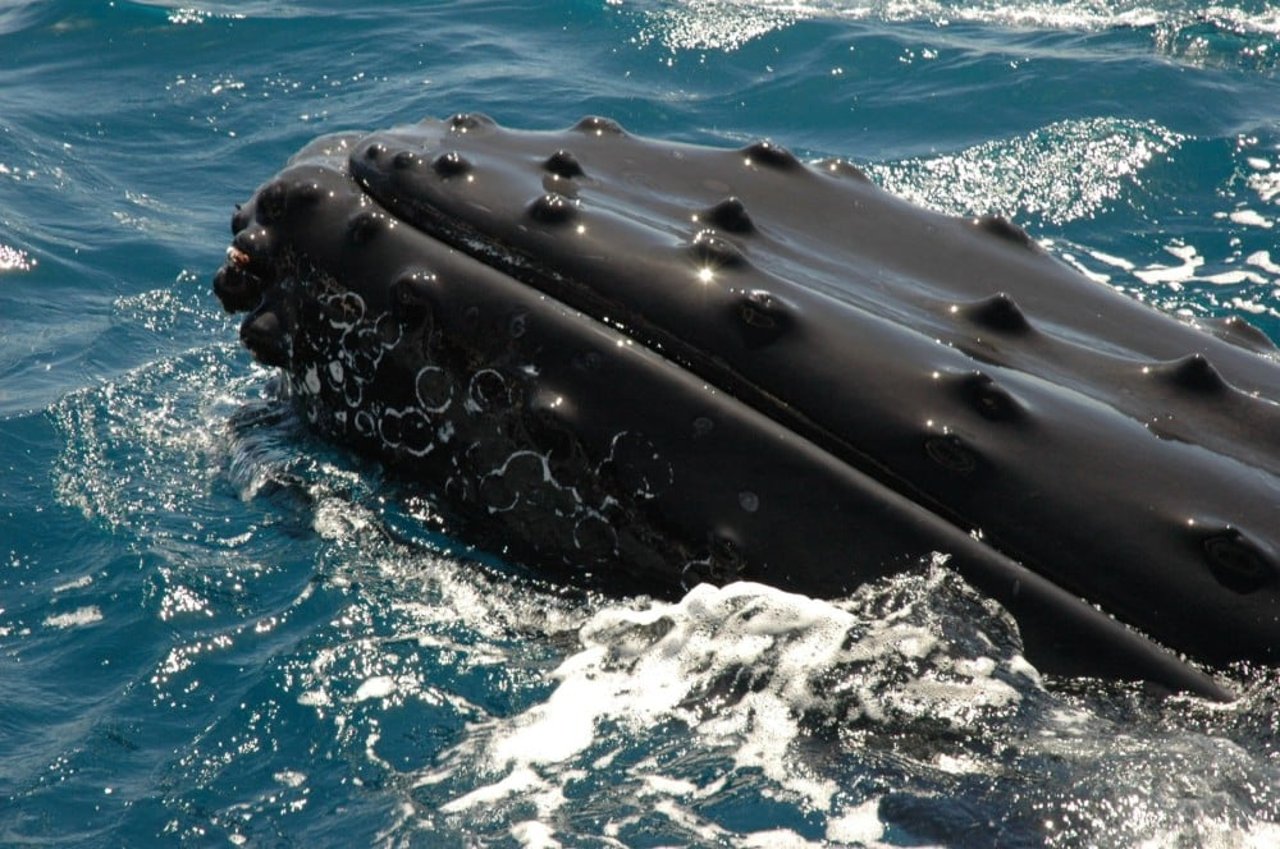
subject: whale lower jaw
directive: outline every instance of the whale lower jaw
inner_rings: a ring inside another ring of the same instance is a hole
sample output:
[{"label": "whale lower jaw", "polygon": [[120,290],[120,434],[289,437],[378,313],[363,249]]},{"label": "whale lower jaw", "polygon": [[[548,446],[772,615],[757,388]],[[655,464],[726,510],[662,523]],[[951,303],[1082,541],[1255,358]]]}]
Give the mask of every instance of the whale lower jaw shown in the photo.
[{"label": "whale lower jaw", "polygon": [[510,132],[474,115],[384,133],[330,135],[311,144],[234,215],[234,242],[213,287],[229,311],[248,311],[240,337],[260,362],[282,368],[309,421],[324,434],[380,458],[397,474],[420,481],[474,542],[568,579],[624,591],[674,592],[703,581],[756,580],[815,596],[839,596],[868,580],[909,568],[935,553],[1017,618],[1029,657],[1045,672],[1138,679],[1223,699],[1227,690],[1112,615],[1203,661],[1271,660],[1280,645],[1272,516],[1280,499],[1276,478],[1277,368],[1248,326],[1223,326],[1218,340],[1082,279],[1037,250],[1020,231],[998,220],[958,221],[911,208],[871,186],[847,165],[805,166],[773,144],[726,152],[637,139],[593,118],[564,133]]}]

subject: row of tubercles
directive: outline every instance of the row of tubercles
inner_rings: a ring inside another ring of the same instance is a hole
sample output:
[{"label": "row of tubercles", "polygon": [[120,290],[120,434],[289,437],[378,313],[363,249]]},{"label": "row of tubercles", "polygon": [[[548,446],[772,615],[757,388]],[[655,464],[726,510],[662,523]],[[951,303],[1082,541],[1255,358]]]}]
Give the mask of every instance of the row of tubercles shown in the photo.
[{"label": "row of tubercles", "polygon": [[[771,343],[783,335],[793,324],[790,305],[763,289],[737,293],[730,305],[731,313],[737,318],[746,345],[753,348]],[[696,232],[688,247],[691,256],[700,266],[716,270],[744,267],[749,263],[740,248],[710,227]],[[744,236],[756,233],[756,227],[741,198],[730,196],[695,215],[693,221],[708,223],[721,230]],[[532,201],[527,210],[529,216],[540,223],[552,225],[568,224],[578,219],[579,209],[573,200],[558,192],[548,192]],[[543,161],[543,169],[558,179],[574,179],[586,173],[578,159],[569,150],[559,149]],[[785,162],[777,147],[766,146],[768,162]],[[584,119],[581,129],[592,130],[601,127],[595,119]]]},{"label": "row of tubercles", "polygon": [[[1217,395],[1234,389],[1202,353],[1193,353],[1180,359],[1168,362],[1155,362],[1142,367],[1141,372],[1165,381],[1170,385],[1202,395]],[[1034,329],[1024,312],[1010,296],[1002,292],[971,303],[952,306],[951,312],[986,330],[1006,335],[1023,335],[1033,333]]]},{"label": "row of tubercles", "polygon": [[[448,150],[438,154],[431,160],[430,167],[441,178],[448,179],[465,175],[473,170],[473,164],[457,150]],[[391,158],[391,168],[393,172],[402,172],[416,170],[421,167],[424,162],[423,158],[414,151],[405,149],[396,152]],[[383,144],[375,142],[368,145],[364,151],[364,157],[376,163],[389,152]]]},{"label": "row of tubercles", "polygon": [[[1241,530],[1228,524],[1190,520],[1184,525],[1191,530],[1187,541],[1202,554],[1214,579],[1230,591],[1246,594],[1274,585],[1280,577],[1280,570],[1270,556]],[[943,376],[950,392],[988,420],[1014,424],[1029,422],[1024,404],[982,371],[973,372]],[[1235,390],[1203,354],[1193,353],[1176,361],[1154,363],[1141,368],[1142,373],[1198,396],[1216,396]],[[1035,331],[1016,303],[1006,293],[997,294],[979,301],[953,307],[952,311],[987,330],[1009,335],[1024,335]],[[968,476],[981,467],[981,456],[955,433],[931,434],[925,438],[925,453],[936,463],[954,473]]]},{"label": "row of tubercles", "polygon": [[[1188,545],[1202,556],[1212,577],[1223,587],[1238,594],[1249,594],[1275,585],[1280,574],[1274,558],[1268,555],[1258,543],[1234,526],[1212,521],[1199,521],[1192,519],[1182,523]],[[1022,403],[980,370],[966,373],[941,376],[950,392],[988,420],[1014,424],[1028,422],[1028,415]],[[923,447],[929,459],[949,472],[964,477],[972,475],[983,466],[982,456],[957,433],[932,431],[925,436]]]},{"label": "row of tubercles", "polygon": [[[452,133],[465,134],[483,132],[496,127],[496,123],[490,116],[477,112],[455,114],[445,121],[446,126]],[[587,116],[578,121],[571,129],[582,134],[623,136],[628,134],[615,120],[597,116]]]},{"label": "row of tubercles", "polygon": [[[732,306],[749,346],[756,347],[776,340],[792,322],[782,318],[787,308],[783,302],[764,292],[743,293]],[[987,298],[952,309],[974,324],[1000,334],[1018,335],[1034,332],[1031,324],[1017,303],[1005,293],[997,293]],[[1203,355],[1195,354],[1174,363],[1157,363],[1144,369],[1190,391],[1213,394],[1229,387]],[[696,263],[716,271],[748,264],[740,248],[713,229],[703,229],[695,235],[688,248]],[[695,216],[695,221],[704,221],[721,230],[739,235],[749,235],[757,229],[740,198],[730,196]],[[537,222],[553,226],[568,224],[580,217],[576,202],[560,192],[548,192],[531,202],[526,213]],[[765,140],[741,149],[748,161],[784,170],[801,165],[788,150]],[[556,178],[570,180],[584,175],[585,170],[569,150],[559,149],[542,161],[543,169]],[[1025,246],[1033,245],[1026,233],[1002,218],[990,217],[976,220],[977,228]],[[439,154],[431,166],[442,177],[447,178],[469,172],[473,166],[455,150]],[[619,125],[606,119],[585,118],[574,129],[599,134],[625,134]],[[493,123],[473,116],[456,116],[452,124],[468,130]],[[992,402],[989,410],[1012,410],[1011,404]],[[769,298],[770,308],[763,311],[759,305],[760,298]]]}]

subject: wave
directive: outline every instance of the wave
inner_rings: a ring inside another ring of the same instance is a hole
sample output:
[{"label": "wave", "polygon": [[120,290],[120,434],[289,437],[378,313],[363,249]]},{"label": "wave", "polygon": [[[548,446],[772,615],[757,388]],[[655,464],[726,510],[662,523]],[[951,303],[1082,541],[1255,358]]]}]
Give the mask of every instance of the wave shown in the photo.
[{"label": "wave", "polygon": [[1113,118],[1060,121],[1020,137],[990,141],[950,154],[869,165],[867,170],[885,189],[918,204],[954,215],[997,214],[1021,220],[1027,217],[1056,224],[1092,217],[1138,183],[1143,167],[1180,144],[1185,137],[1156,123]]},{"label": "wave", "polygon": [[940,28],[969,24],[1003,29],[1094,33],[1120,29],[1146,31],[1156,53],[1198,64],[1226,62],[1247,67],[1272,68],[1276,60],[1275,36],[1280,33],[1280,5],[1268,2],[1235,4],[1195,3],[1107,2],[1103,0],[1035,0],[1029,3],[926,0],[763,0],[684,0],[680,3],[634,4],[647,23],[642,39],[660,43],[673,50],[736,50],[748,42],[808,19],[836,19],[889,23],[918,23]]}]

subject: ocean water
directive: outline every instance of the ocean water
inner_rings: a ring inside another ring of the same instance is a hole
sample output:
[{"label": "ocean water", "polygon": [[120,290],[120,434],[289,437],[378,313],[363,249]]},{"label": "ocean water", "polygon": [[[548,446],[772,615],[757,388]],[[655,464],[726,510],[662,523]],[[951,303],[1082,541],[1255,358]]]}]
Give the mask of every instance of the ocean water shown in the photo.
[{"label": "ocean water", "polygon": [[602,597],[558,586],[430,529],[431,504],[369,463],[317,440],[272,392],[273,374],[251,362],[210,291],[234,207],[314,135],[476,109],[518,127],[563,128],[585,114],[611,115],[635,133],[724,146],[769,136],[804,156],[848,156],[893,192],[950,213],[1009,215],[1062,260],[1157,307],[1185,316],[1242,315],[1280,341],[1280,4],[1066,0],[733,2],[729,0],[567,0],[563,2],[116,2],[0,0],[0,846],[770,847],[817,846],[1272,846],[1280,844],[1280,672],[1243,666],[1221,671],[1242,696],[1230,705],[1152,696],[1143,687],[1044,677],[1021,657],[1016,626],[936,560],[843,599],[823,602],[750,585],[695,589],[676,603]]}]

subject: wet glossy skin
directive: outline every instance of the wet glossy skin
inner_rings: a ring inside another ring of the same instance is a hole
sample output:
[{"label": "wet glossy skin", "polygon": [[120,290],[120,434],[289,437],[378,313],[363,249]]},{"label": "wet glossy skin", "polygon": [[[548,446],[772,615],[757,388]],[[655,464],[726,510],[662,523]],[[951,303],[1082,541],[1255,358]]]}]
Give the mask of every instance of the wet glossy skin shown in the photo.
[{"label": "wet glossy skin", "polygon": [[955,220],[912,207],[881,192],[846,162],[804,164],[769,142],[733,152],[633,138],[601,118],[558,133],[509,131],[480,116],[458,116],[381,133],[328,137],[310,145],[236,214],[235,243],[214,287],[229,310],[252,310],[241,336],[260,361],[283,367],[316,427],[419,479],[482,541],[538,566],[590,573],[597,584],[655,589],[747,577],[816,595],[836,595],[936,550],[1018,617],[1031,658],[1046,670],[1137,677],[1221,696],[1213,683],[1080,601],[1079,597],[1200,661],[1275,660],[1280,649],[1277,553],[1280,534],[1280,373],[1265,337],[1241,322],[1194,329],[1064,268],[1003,220]]}]

